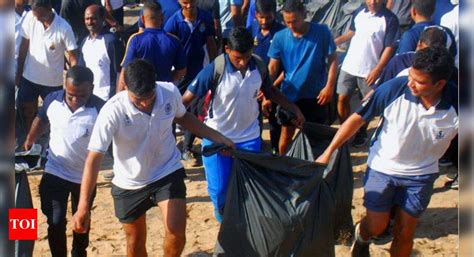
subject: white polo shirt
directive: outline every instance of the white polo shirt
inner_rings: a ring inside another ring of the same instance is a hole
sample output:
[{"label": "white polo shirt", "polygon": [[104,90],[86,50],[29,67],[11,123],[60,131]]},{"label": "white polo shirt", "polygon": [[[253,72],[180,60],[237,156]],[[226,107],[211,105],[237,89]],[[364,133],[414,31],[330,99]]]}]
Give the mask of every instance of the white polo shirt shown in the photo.
[{"label": "white polo shirt", "polygon": [[450,142],[457,134],[459,123],[457,111],[457,88],[450,84],[446,85],[439,103],[431,108],[427,109],[422,105],[419,98],[413,95],[407,85],[408,77],[400,77],[388,81],[376,89],[374,94],[369,101],[356,111],[366,121],[370,121],[373,117],[381,115],[382,119],[374,134],[370,147],[367,165],[373,169],[389,175],[400,176],[415,176],[435,173],[439,172],[438,161],[449,146]]},{"label": "white polo shirt", "polygon": [[81,51],[86,67],[90,68],[93,72],[94,76],[94,86],[93,93],[98,96],[105,101],[109,100],[111,83],[110,75],[111,77],[110,70],[111,61],[109,57],[106,46],[105,37],[92,38],[88,36],[86,37],[83,45]]},{"label": "white polo shirt", "polygon": [[[255,139],[260,137],[259,114],[259,106],[257,100],[257,96],[260,88],[272,86],[268,83],[269,79],[264,83],[253,59],[249,61],[248,68],[243,76],[238,70],[233,67],[226,54],[226,58],[224,71],[219,85],[215,86],[215,91],[212,103],[212,118],[209,114],[205,119],[205,124],[221,133],[236,143],[239,143]],[[201,71],[187,89],[192,93],[198,97],[204,96],[212,86],[214,73],[215,62],[212,62]]]},{"label": "white polo shirt", "polygon": [[181,100],[181,95],[174,84],[166,82],[157,82],[155,103],[151,115],[143,113],[134,106],[129,99],[127,91],[123,91],[115,95],[105,104],[100,113],[93,131],[88,150],[104,153],[113,140],[114,172],[113,184],[124,189],[132,190],[141,188],[162,178],[183,167],[180,161],[180,153],[176,146],[176,142],[172,132],[172,123],[175,117],[181,117],[187,112]]},{"label": "white polo shirt", "polygon": [[63,85],[64,55],[65,51],[71,51],[77,48],[76,41],[71,26],[62,18],[54,12],[54,19],[51,25],[45,30],[43,24],[34,17],[33,12],[28,12],[21,26],[21,36],[30,40],[29,47],[24,67],[23,77],[34,83],[50,87]]},{"label": "white polo shirt", "polygon": [[354,17],[350,29],[355,32],[346,55],[343,62],[341,69],[346,72],[354,76],[365,78],[378,63],[382,53],[385,48],[394,45],[399,37],[399,25],[397,17],[389,10],[384,8],[374,14],[370,13],[366,7],[362,6],[354,12]]},{"label": "white polo shirt", "polygon": [[45,166],[45,172],[49,173],[71,182],[79,184],[81,183],[84,166],[87,154],[87,148],[92,131],[100,109],[104,105],[104,101],[93,95],[90,98],[86,104],[78,109],[73,114],[63,98],[65,94],[64,90],[59,90],[48,95],[38,113],[39,118],[50,123],[50,138],[46,165]]}]

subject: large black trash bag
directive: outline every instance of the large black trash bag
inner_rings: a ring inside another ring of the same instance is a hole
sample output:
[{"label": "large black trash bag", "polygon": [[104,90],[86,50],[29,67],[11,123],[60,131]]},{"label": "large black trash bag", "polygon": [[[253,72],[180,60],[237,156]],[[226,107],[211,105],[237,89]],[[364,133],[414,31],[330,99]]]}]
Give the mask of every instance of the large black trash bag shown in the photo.
[{"label": "large black trash bag", "polygon": [[[346,243],[352,237],[353,223],[351,214],[353,191],[353,175],[349,147],[345,144],[338,149],[338,150],[327,170],[328,174],[325,178],[333,192],[335,199],[335,207],[337,218],[335,221],[334,232],[335,238],[341,243]],[[337,129],[324,125],[307,122],[297,135],[286,155],[292,157],[308,161],[313,161],[320,156],[330,143],[335,134]]]},{"label": "large black trash bag", "polygon": [[226,201],[223,219],[218,237],[222,253],[216,256],[237,257],[298,257],[335,256],[334,224],[335,214],[334,198],[327,182],[323,179],[323,175],[325,167],[318,164],[287,157],[281,157],[240,151],[236,151]]}]

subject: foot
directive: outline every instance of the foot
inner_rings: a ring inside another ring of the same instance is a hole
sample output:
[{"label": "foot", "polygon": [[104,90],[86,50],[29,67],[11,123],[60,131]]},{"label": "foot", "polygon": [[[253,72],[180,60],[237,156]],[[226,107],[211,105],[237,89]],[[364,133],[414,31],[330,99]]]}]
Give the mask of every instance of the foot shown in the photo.
[{"label": "foot", "polygon": [[351,251],[352,257],[370,257],[370,250],[369,252],[370,246],[370,241],[364,242],[363,241],[360,237],[360,223],[358,223],[355,228],[354,239],[351,249]]}]

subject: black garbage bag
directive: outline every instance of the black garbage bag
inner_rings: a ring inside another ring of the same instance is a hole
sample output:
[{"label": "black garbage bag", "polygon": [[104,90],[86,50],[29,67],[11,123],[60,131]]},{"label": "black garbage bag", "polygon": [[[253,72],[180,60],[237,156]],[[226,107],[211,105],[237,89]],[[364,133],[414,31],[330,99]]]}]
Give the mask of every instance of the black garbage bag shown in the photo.
[{"label": "black garbage bag", "polygon": [[[15,208],[33,208],[33,203],[28,179],[27,172],[34,168],[38,167],[41,159],[40,157],[41,149],[40,145],[35,145],[28,151],[15,153],[15,162]],[[35,241],[33,240],[15,240],[15,257],[29,257],[33,256],[33,253]]]},{"label": "black garbage bag", "polygon": [[239,151],[235,151],[232,172],[227,195],[223,219],[218,237],[221,253],[216,256],[237,257],[298,257],[335,256],[334,224],[335,216],[335,202],[329,185],[323,177],[325,167],[318,164],[284,156],[275,156]]},{"label": "black garbage bag", "polygon": [[[326,170],[325,179],[333,193],[335,200],[335,210],[337,218],[334,225],[334,231],[335,239],[342,243],[344,243],[352,237],[353,223],[351,214],[353,191],[353,175],[349,149],[346,143],[337,150]],[[335,134],[337,129],[324,125],[306,122],[296,136],[286,155],[292,157],[312,162],[321,155],[330,143]]]}]

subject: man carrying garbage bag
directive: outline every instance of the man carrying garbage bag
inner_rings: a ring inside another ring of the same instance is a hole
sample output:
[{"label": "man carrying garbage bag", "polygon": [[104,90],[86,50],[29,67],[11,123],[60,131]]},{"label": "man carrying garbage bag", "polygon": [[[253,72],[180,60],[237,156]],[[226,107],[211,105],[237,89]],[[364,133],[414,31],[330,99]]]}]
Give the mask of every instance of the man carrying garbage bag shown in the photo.
[{"label": "man carrying garbage bag", "polygon": [[456,136],[458,130],[457,91],[455,87],[447,82],[451,74],[454,60],[446,48],[433,48],[429,47],[418,51],[415,55],[408,77],[401,77],[388,81],[375,90],[374,95],[343,123],[329,146],[316,162],[327,163],[335,150],[355,134],[359,128],[376,116],[381,115],[382,120],[375,133],[369,151],[367,171],[364,180],[364,205],[367,210],[366,215],[356,227],[351,256],[369,256],[369,247],[371,238],[380,234],[384,231],[390,219],[390,211],[393,206],[397,206],[393,239],[390,251],[392,256],[409,256],[413,246],[413,238],[418,219],[428,206],[433,190],[433,184],[438,176],[438,160],[449,146],[449,142]]}]

